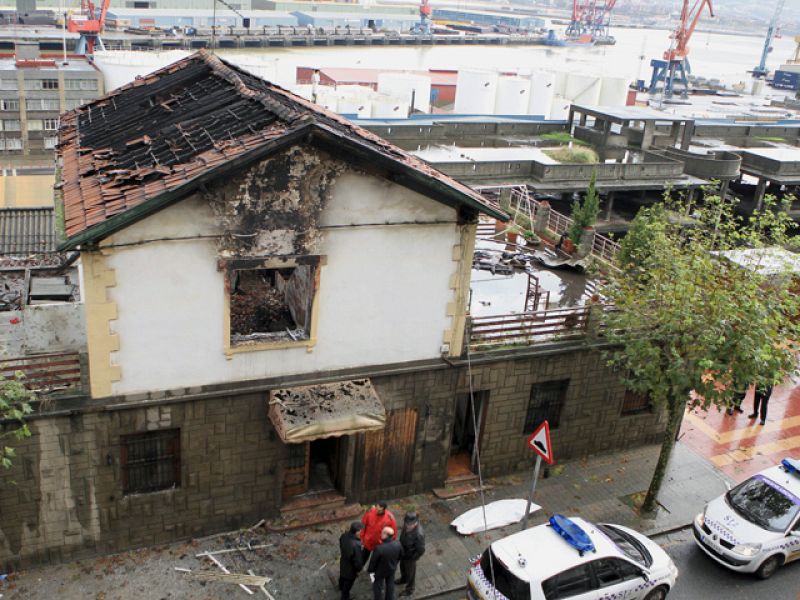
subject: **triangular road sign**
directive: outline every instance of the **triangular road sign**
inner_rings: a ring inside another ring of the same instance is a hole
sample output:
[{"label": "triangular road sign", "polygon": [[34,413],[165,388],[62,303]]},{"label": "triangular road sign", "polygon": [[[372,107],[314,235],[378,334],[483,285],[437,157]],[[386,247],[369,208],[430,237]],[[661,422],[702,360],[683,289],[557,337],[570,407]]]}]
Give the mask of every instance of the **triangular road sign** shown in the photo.
[{"label": "triangular road sign", "polygon": [[527,440],[528,445],[549,464],[552,464],[554,459],[553,454],[548,421],[545,420],[534,432]]}]

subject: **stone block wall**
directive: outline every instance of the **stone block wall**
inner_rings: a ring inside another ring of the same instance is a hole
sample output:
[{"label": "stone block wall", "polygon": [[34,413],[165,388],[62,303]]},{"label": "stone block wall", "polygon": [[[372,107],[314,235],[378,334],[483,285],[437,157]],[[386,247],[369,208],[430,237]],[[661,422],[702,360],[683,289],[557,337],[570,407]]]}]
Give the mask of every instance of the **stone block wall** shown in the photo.
[{"label": "stone block wall", "polygon": [[[252,524],[276,511],[280,501],[278,481],[284,451],[267,416],[265,398],[261,394],[138,408],[87,413],[38,419],[31,422],[32,437],[18,445],[14,467],[0,474],[0,561],[7,569],[43,562],[53,562],[163,543]],[[122,495],[121,436],[145,431],[180,428],[181,472],[179,488],[143,494]]]}]

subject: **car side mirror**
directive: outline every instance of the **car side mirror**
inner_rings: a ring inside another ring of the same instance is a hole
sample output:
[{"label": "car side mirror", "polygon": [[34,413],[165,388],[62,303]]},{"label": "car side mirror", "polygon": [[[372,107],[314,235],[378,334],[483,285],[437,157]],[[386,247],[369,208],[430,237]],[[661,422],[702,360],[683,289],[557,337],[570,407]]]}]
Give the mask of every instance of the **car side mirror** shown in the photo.
[{"label": "car side mirror", "polygon": [[724,484],[727,490],[730,491],[732,488],[731,484],[727,481],[725,481]]},{"label": "car side mirror", "polygon": [[787,538],[788,536],[795,537],[800,537],[800,530],[792,530],[787,534]]},{"label": "car side mirror", "polygon": [[641,577],[645,580],[643,581],[648,582],[650,581],[649,574],[645,571],[641,571]]}]

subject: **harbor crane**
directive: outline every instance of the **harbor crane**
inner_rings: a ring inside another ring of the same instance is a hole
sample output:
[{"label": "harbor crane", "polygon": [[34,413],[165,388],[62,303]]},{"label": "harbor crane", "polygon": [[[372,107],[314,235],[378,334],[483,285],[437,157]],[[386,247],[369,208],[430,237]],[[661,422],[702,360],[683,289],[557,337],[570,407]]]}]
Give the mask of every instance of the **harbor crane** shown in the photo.
[{"label": "harbor crane", "polygon": [[768,70],[766,67],[766,63],[768,55],[772,50],[772,43],[779,30],[778,21],[784,7],[786,0],[778,0],[775,11],[769,24],[759,65],[754,68],[752,72],[753,76],[757,78],[766,78],[768,74]]},{"label": "harbor crane", "polygon": [[565,32],[566,37],[573,39],[579,38],[584,35],[591,35],[595,41],[612,39],[609,32],[611,13],[615,6],[617,0],[573,0],[572,18]]},{"label": "harbor crane", "polygon": [[99,10],[91,0],[81,0],[81,15],[67,17],[67,27],[68,31],[81,34],[76,49],[76,55],[94,54],[96,46],[101,50],[106,50],[100,37],[104,28],[106,16],[111,0],[102,0],[102,4]]},{"label": "harbor crane", "polygon": [[707,6],[710,17],[714,17],[712,0],[695,0],[694,4],[690,9],[688,0],[683,0],[680,24],[672,34],[670,47],[663,55],[663,60],[654,59],[650,61],[653,69],[649,91],[655,94],[659,82],[663,82],[665,97],[672,97],[679,82],[682,86],[681,95],[687,97],[689,88],[688,75],[691,71],[688,60],[689,48],[689,43],[704,10]]}]

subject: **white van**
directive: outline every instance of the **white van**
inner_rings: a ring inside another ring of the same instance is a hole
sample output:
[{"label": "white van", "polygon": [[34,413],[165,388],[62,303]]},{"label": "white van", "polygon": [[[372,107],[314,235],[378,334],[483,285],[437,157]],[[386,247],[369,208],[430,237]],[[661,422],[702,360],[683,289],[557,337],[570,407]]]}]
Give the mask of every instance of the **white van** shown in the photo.
[{"label": "white van", "polygon": [[554,515],[548,524],[530,528],[494,542],[474,563],[468,574],[468,600],[599,600],[603,598],[624,598],[628,600],[663,600],[675,583],[678,572],[670,557],[655,543],[635,531],[618,525],[594,524],[579,518],[568,519],[560,515]]},{"label": "white van", "polygon": [[770,577],[784,564],[800,558],[800,460],[786,458],[781,465],[769,468],[750,478],[709,503],[695,519],[693,527],[696,542],[712,559],[733,570],[745,573],[754,573],[763,580]]}]

